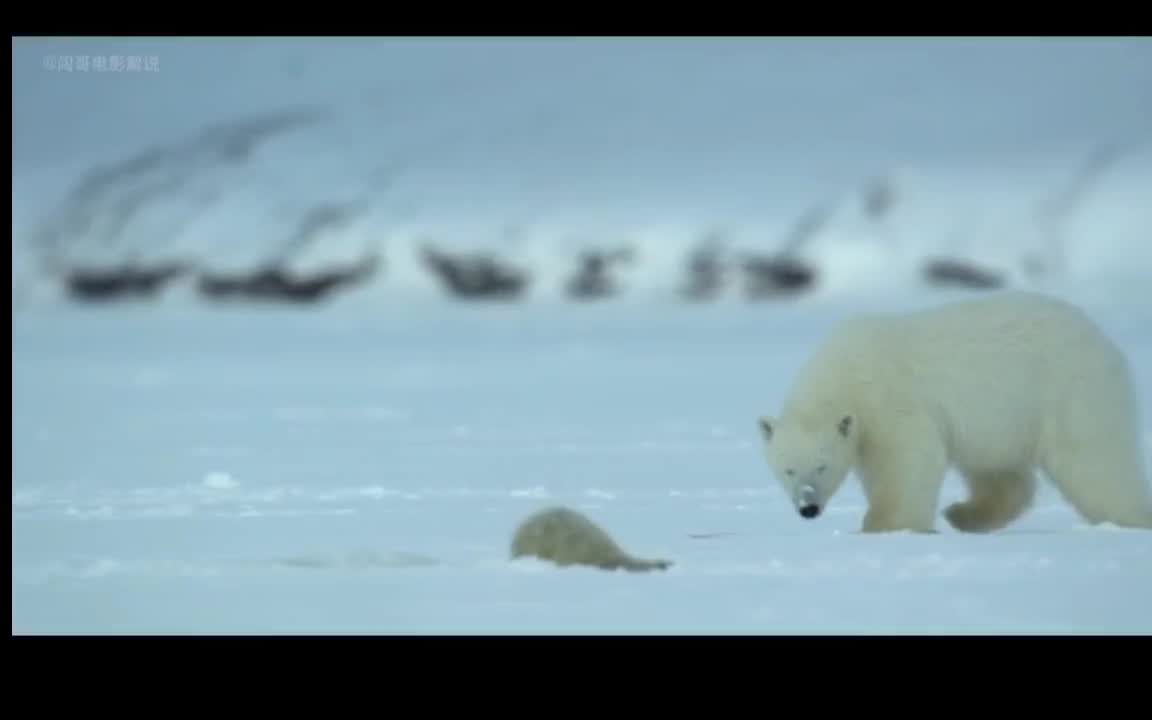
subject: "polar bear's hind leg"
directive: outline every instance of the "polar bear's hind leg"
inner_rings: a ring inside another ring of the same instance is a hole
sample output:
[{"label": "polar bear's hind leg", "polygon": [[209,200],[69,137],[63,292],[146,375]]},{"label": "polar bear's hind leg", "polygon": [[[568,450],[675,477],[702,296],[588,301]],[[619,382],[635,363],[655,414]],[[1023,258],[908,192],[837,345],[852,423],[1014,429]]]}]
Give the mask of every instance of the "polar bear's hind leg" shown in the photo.
[{"label": "polar bear's hind leg", "polygon": [[1138,428],[1139,424],[1130,384],[1124,374],[1114,374],[1113,382],[1094,388],[1093,394],[1075,398],[1075,406],[1070,403],[1065,414],[1050,419],[1040,450],[1040,462],[1045,474],[1065,498],[1088,523],[1112,523],[1120,526],[1152,529],[1152,491],[1149,487]]},{"label": "polar bear's hind leg", "polygon": [[1094,447],[1101,452],[1084,453],[1072,448],[1056,448],[1047,452],[1043,465],[1046,474],[1064,497],[1086,521],[1092,524],[1111,523],[1119,526],[1152,529],[1152,501],[1138,453],[1130,445],[1116,440],[1097,441]]},{"label": "polar bear's hind leg", "polygon": [[1013,471],[980,473],[965,473],[964,479],[969,491],[968,501],[951,504],[945,511],[945,517],[954,528],[962,532],[985,533],[1002,529],[1018,518],[1029,508],[1035,495],[1036,479],[1031,469]]}]

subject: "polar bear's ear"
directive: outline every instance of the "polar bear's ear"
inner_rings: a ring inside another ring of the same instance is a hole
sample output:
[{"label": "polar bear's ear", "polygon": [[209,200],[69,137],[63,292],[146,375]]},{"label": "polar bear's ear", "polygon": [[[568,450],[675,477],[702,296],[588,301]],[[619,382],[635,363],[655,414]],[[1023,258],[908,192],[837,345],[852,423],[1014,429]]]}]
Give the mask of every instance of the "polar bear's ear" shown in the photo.
[{"label": "polar bear's ear", "polygon": [[774,430],[773,421],[770,417],[763,416],[758,419],[759,426],[763,436],[766,441],[771,440]]},{"label": "polar bear's ear", "polygon": [[838,425],[838,431],[842,436],[847,437],[850,435],[853,423],[853,419],[851,415],[845,415],[840,421]]}]

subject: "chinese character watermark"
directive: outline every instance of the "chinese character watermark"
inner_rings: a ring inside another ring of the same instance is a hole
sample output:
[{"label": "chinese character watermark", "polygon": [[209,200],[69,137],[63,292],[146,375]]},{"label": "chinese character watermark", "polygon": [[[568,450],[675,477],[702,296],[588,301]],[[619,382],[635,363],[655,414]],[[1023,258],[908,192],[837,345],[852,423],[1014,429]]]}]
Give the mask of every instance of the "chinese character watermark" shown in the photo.
[{"label": "chinese character watermark", "polygon": [[159,56],[125,55],[46,55],[43,60],[43,67],[49,71],[64,72],[114,72],[118,73],[159,72]]}]

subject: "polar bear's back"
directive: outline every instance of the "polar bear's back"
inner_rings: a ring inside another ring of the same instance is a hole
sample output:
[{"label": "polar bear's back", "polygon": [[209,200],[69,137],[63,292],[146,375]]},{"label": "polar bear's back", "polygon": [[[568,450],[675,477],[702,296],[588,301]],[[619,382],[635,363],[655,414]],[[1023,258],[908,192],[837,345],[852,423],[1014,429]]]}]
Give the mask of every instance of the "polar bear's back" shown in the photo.
[{"label": "polar bear's back", "polygon": [[845,323],[818,352],[804,375],[804,393],[816,398],[819,405],[850,394],[854,411],[890,422],[906,415],[926,413],[939,423],[956,459],[974,464],[1009,465],[1021,463],[1039,444],[1048,419],[1069,412],[1092,412],[1103,404],[1115,405],[1130,402],[1128,369],[1123,354],[1086,314],[1066,302],[1030,293],[1011,292],[900,315],[862,316]]},{"label": "polar bear's back", "polygon": [[1010,380],[1028,383],[1029,379],[1045,383],[1074,379],[1086,370],[1119,369],[1124,365],[1123,355],[1115,345],[1085,313],[1069,303],[1039,295],[1017,292],[963,302],[913,313],[892,320],[889,330],[894,347],[916,373],[937,371],[946,374],[941,380],[965,377],[1002,387]]},{"label": "polar bear's back", "polygon": [[1003,386],[1010,378],[1025,383],[1041,380],[1049,371],[1066,375],[1076,366],[1121,360],[1116,348],[1080,310],[1065,302],[1030,293],[1010,292],[901,314],[855,314],[838,325],[821,344],[800,372],[795,393],[800,401],[829,394],[836,396],[884,380],[885,390],[915,382],[919,389],[953,387],[959,390],[983,389],[991,382]]}]

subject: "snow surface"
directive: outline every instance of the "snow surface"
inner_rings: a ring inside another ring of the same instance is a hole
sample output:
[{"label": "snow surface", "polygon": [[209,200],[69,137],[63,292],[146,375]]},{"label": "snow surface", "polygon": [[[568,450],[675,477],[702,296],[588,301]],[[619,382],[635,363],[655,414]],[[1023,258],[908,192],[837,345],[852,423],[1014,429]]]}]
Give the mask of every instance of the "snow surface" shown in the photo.
[{"label": "snow surface", "polygon": [[[1047,488],[1024,520],[994,536],[961,535],[942,522],[937,536],[858,534],[864,500],[852,483],[817,522],[800,520],[760,460],[754,418],[779,403],[790,375],[823,328],[853,305],[813,302],[717,309],[454,307],[410,313],[382,307],[371,313],[117,311],[98,318],[68,309],[16,316],[13,333],[13,629],[14,633],[1144,633],[1152,630],[1152,532],[1086,526]],[[515,524],[537,509],[558,502],[586,512],[636,555],[674,560],[667,573],[633,575],[507,559]],[[1146,315],[1107,309],[1096,314],[1132,355],[1145,405],[1152,403],[1151,347]],[[877,308],[913,307],[945,298],[870,303]],[[962,497],[958,481],[949,479],[944,502]]]},{"label": "snow surface", "polygon": [[[852,483],[818,521],[802,521],[776,487],[758,453],[755,417],[777,407],[796,368],[831,322],[856,309],[918,307],[967,295],[927,291],[915,275],[923,258],[943,252],[985,264],[1026,286],[1022,256],[1046,249],[1056,229],[1066,242],[1066,268],[1035,286],[1080,302],[1130,354],[1148,419],[1152,417],[1152,145],[1152,44],[1138,39],[274,39],[13,39],[13,633],[1148,633],[1152,628],[1152,533],[1084,525],[1047,487],[1022,521],[995,535],[880,536],[857,534],[864,501]],[[365,211],[308,247],[292,264],[309,269],[381,248],[386,267],[371,285],[314,308],[206,307],[181,283],[154,305],[72,306],[43,272],[42,224],[67,214],[70,191],[92,168],[140,165],[159,147],[167,163],[128,182],[104,209],[137,210],[125,224],[95,224],[67,239],[67,258],[102,265],[135,258],[205,260],[213,270],[247,269],[282,246],[316,205],[351,203]],[[691,306],[676,300],[685,254],[708,230],[726,231],[735,251],[772,252],[802,213],[834,206],[831,224],[802,253],[821,269],[818,290],[794,301],[746,303],[734,291],[715,302]],[[667,573],[631,575],[508,561],[508,545],[519,520],[551,503],[584,510],[636,555],[675,561]],[[447,301],[413,252],[427,238],[450,248],[490,248],[535,274],[522,303],[465,306]],[[578,306],[559,293],[581,246],[635,246],[622,297]],[[203,130],[294,108],[317,109],[323,119],[244,153],[213,154],[195,143]],[[1108,145],[1123,151],[1052,227],[1040,211],[1069,188],[1087,157]],[[48,56],[158,57],[158,72],[50,71]],[[898,201],[883,222],[869,222],[860,209],[864,181],[889,178]],[[943,503],[963,496],[952,477]]]}]

